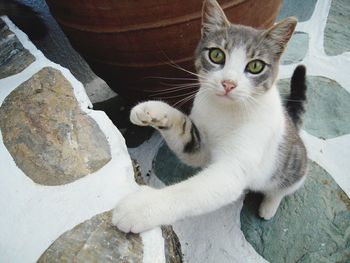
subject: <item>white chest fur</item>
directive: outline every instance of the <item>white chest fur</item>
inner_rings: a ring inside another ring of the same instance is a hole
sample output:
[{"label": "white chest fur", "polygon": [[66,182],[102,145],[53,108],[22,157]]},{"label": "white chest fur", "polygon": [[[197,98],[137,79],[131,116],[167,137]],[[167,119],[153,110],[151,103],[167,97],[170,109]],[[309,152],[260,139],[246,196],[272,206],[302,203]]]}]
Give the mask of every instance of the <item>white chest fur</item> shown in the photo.
[{"label": "white chest fur", "polygon": [[256,104],[244,108],[238,105],[233,105],[225,101],[219,102],[228,98],[215,98],[208,96],[195,102],[191,115],[192,119],[203,133],[206,138],[211,156],[211,162],[226,161],[228,166],[233,162],[238,162],[246,172],[246,175],[251,183],[249,183],[251,189],[258,190],[265,184],[272,174],[276,164],[278,147],[282,139],[285,129],[285,121],[282,107],[279,95],[275,87],[273,88],[260,97]]}]

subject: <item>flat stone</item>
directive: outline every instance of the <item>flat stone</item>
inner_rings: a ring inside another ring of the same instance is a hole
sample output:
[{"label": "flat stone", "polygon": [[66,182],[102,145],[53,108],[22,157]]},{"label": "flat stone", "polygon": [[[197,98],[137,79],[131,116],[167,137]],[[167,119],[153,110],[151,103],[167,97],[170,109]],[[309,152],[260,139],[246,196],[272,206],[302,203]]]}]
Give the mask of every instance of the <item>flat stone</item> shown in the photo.
[{"label": "flat stone", "polygon": [[282,0],[283,4],[282,4],[280,12],[277,18],[277,22],[287,17],[292,16],[296,16],[300,22],[306,21],[310,19],[310,18],[313,13],[317,0]]},{"label": "flat stone", "polygon": [[[335,81],[324,77],[307,76],[307,83],[308,87],[307,94],[307,99],[306,110],[304,118],[303,128],[309,133],[320,138],[325,139],[332,138],[350,133],[350,94]],[[278,85],[283,97],[286,98],[286,94],[289,94],[289,80],[286,79],[279,81]]]},{"label": "flat stone", "polygon": [[83,112],[75,98],[71,85],[58,70],[48,67],[41,70],[19,86],[5,99],[0,109],[0,126],[4,143],[19,168],[36,183],[46,185],[60,185],[72,182],[103,167],[111,158],[110,149],[107,139],[94,120]]},{"label": "flat stone", "polygon": [[308,49],[309,41],[308,34],[301,32],[295,32],[293,36],[288,44],[288,46],[281,59],[281,64],[285,65],[299,62],[303,60],[306,54]]},{"label": "flat stone", "polygon": [[345,52],[350,51],[350,6],[348,0],[333,0],[331,6],[328,17],[326,27],[324,33],[324,46],[326,54],[332,56],[341,54]]},{"label": "flat stone", "polygon": [[241,214],[242,231],[244,232],[246,238],[261,255],[270,262],[283,262],[287,263],[302,262],[314,263],[323,262],[349,262],[350,256],[350,201],[347,196],[339,187],[328,173],[315,163],[310,161],[309,164],[309,174],[304,186],[294,194],[285,198],[282,202],[274,218],[268,221],[260,219],[257,215],[258,208],[261,198],[255,195],[251,195],[246,198]]},{"label": "flat stone", "polygon": [[26,49],[22,45],[19,41],[15,34],[11,32],[5,22],[0,18],[0,79],[16,74],[22,71],[27,67],[33,62],[35,61],[35,57]]},{"label": "flat stone", "polygon": [[162,231],[162,235],[164,239],[165,243],[164,250],[165,248],[165,253],[166,263],[181,263],[183,262],[181,246],[179,239],[173,229],[172,226],[163,226],[161,227]]},{"label": "flat stone", "polygon": [[71,230],[61,235],[43,254],[39,259],[37,263],[63,263],[74,262],[78,263],[109,262],[120,262],[137,263],[142,262],[143,254],[143,245],[140,236],[135,234],[127,234],[120,231],[111,224],[112,212],[106,212],[96,216],[78,225]]},{"label": "flat stone", "polygon": [[[143,258],[143,246],[141,238],[138,234],[126,233],[119,231],[116,227],[111,224],[112,216],[112,211],[108,211],[95,216],[61,235],[43,254],[39,259],[37,263],[64,263],[73,262],[77,263],[110,262],[141,263]],[[161,228],[164,241],[164,247],[166,263],[182,263],[182,258],[181,245],[176,234],[171,226],[162,226]],[[136,161],[133,160],[133,164],[135,180],[138,184],[145,185],[140,172],[140,168]]]}]

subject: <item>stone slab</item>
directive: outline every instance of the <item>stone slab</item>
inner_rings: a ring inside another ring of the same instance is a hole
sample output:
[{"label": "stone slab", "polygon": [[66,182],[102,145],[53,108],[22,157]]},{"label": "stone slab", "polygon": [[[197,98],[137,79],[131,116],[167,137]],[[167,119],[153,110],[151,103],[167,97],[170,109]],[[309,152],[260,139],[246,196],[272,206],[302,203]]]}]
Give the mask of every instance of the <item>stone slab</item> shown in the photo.
[{"label": "stone slab", "polygon": [[283,54],[281,58],[281,63],[282,65],[286,65],[294,63],[297,63],[303,60],[307,52],[308,48],[309,41],[308,34],[301,32],[295,32],[293,36],[288,44],[286,51]]},{"label": "stone slab", "polygon": [[[303,127],[307,132],[322,139],[328,139],[350,133],[350,94],[335,81],[324,77],[307,76],[307,83],[308,88],[307,93],[307,99],[306,110],[304,118]],[[290,91],[289,85],[289,80],[282,80],[277,83],[283,98],[286,99]]]},{"label": "stone slab", "polygon": [[260,219],[257,215],[258,208],[261,200],[257,195],[251,195],[246,198],[244,206],[241,213],[241,219],[242,229],[247,240],[251,243],[258,253],[270,262],[283,262],[288,263],[301,262],[305,263],[334,262],[349,262],[350,258],[350,201],[346,194],[343,192],[328,173],[315,163],[310,161],[309,164],[309,174],[305,182],[305,185],[294,194],[284,199],[281,204],[274,218],[268,221]]},{"label": "stone slab", "polygon": [[0,108],[0,126],[4,143],[18,166],[23,172],[35,182],[44,185],[58,185],[72,182],[103,167],[111,158],[110,148],[106,138],[96,123],[82,111],[73,93],[72,86],[59,71],[53,68],[46,67],[24,82],[7,96]]},{"label": "stone slab", "polygon": [[277,18],[277,22],[278,21],[290,16],[295,16],[298,18],[299,22],[303,22],[309,20],[313,13],[317,0],[282,0],[282,6],[279,14]]},{"label": "stone slab", "polygon": [[104,262],[108,263],[119,262],[137,263],[142,262],[143,252],[143,247],[141,239],[139,235],[123,233],[111,224],[111,212],[105,212],[94,217],[80,224],[62,235],[49,247],[39,259],[37,263],[66,263],[70,262],[83,263]]},{"label": "stone slab", "polygon": [[333,0],[331,6],[327,20],[326,27],[324,33],[324,43],[325,53],[330,56],[338,55],[346,52],[350,51],[350,4],[348,0]]},{"label": "stone slab", "polygon": [[15,34],[11,32],[5,22],[0,18],[0,79],[16,74],[22,71],[32,63],[35,61],[35,57],[26,49],[23,46],[19,41]]}]

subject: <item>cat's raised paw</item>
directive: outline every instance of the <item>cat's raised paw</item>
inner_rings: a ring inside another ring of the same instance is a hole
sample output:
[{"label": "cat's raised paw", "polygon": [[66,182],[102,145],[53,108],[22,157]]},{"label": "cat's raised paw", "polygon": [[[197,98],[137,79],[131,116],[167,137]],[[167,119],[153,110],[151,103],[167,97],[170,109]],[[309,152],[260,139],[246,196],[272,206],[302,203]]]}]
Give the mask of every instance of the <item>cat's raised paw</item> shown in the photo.
[{"label": "cat's raised paw", "polygon": [[148,101],[139,104],[134,107],[131,111],[130,116],[130,121],[135,124],[141,126],[150,126],[161,129],[166,129],[170,127],[169,115],[169,111],[172,108],[167,104],[163,102],[157,101]]}]

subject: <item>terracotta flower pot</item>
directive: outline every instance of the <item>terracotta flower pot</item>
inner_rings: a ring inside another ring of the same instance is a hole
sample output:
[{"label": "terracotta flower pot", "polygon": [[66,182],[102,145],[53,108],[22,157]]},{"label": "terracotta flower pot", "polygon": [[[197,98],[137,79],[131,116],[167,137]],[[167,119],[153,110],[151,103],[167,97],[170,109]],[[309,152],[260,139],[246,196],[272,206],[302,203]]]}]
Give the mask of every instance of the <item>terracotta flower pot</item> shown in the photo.
[{"label": "terracotta flower pot", "polygon": [[[182,99],[186,92],[170,93],[166,95],[156,95],[160,90],[169,89],[169,85],[164,82],[182,85],[194,81],[166,80],[157,77],[174,78],[193,78],[193,76],[168,64],[173,63],[193,72],[193,53],[200,37],[202,0],[87,0],[83,1],[73,0],[46,0],[51,11],[77,51],[84,57],[95,72],[102,78],[118,93],[133,102],[150,98],[162,98],[174,96],[180,96],[173,98],[166,98],[169,102],[173,103]],[[231,22],[262,28],[267,28],[273,24],[278,13],[281,0],[221,0],[219,2]]]}]

